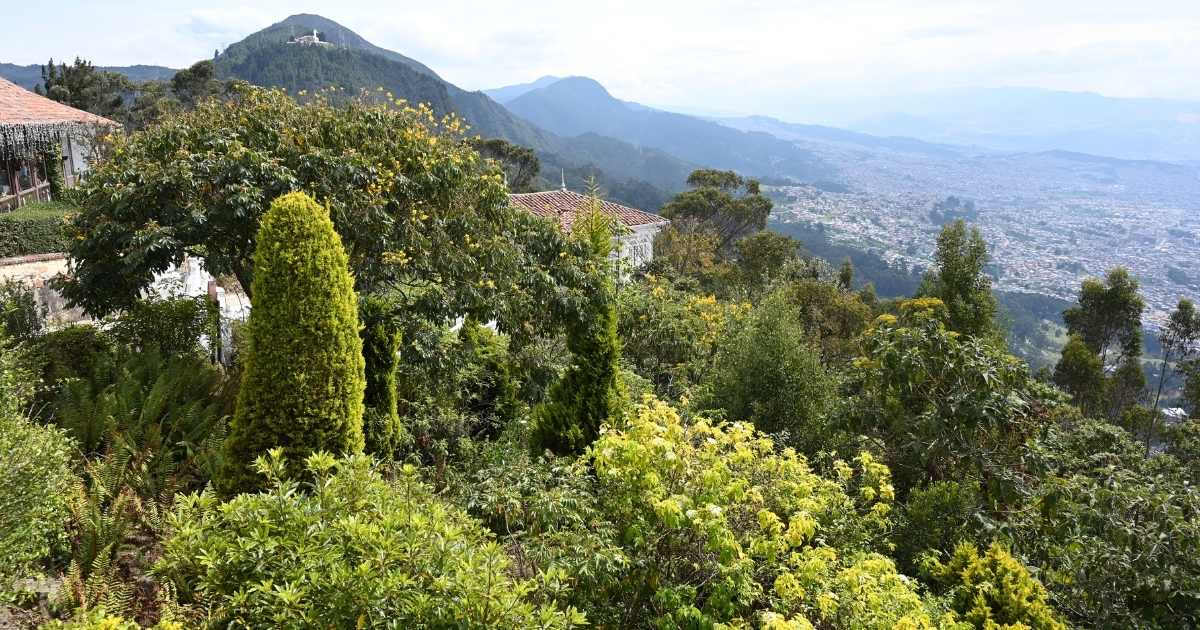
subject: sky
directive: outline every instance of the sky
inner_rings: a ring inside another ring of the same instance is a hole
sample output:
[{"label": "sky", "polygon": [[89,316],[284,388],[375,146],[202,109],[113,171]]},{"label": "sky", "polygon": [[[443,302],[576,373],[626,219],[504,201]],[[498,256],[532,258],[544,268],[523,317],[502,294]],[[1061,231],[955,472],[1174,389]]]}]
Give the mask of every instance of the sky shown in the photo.
[{"label": "sky", "polygon": [[3,14],[6,22],[23,25],[0,38],[0,61],[26,64],[81,55],[100,65],[150,64],[183,67],[293,13],[317,13],[341,23],[376,44],[418,59],[461,88],[480,89],[528,81],[543,75],[584,75],[597,79],[619,98],[696,113],[723,114],[759,113],[795,119],[795,113],[832,105],[962,87],[1024,86],[1121,96],[1200,99],[1200,0],[779,0],[721,1],[699,0],[616,0],[582,3],[560,0],[396,2],[345,0],[318,2],[152,1],[59,0],[49,3],[10,3]]}]

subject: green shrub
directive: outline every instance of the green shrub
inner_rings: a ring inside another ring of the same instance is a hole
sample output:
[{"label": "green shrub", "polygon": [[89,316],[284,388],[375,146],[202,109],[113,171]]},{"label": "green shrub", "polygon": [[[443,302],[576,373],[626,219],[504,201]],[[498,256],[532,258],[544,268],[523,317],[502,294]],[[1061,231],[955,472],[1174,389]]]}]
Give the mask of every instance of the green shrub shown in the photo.
[{"label": "green shrub", "polygon": [[466,411],[477,419],[481,429],[475,436],[491,438],[499,434],[505,425],[516,416],[519,404],[508,361],[508,350],[503,338],[491,329],[468,319],[459,330],[459,339],[469,372],[463,375],[465,388],[463,392]]},{"label": "green shrub", "polygon": [[557,569],[563,572],[563,590],[553,594],[557,603],[583,610],[593,626],[613,628],[628,624],[620,603],[626,596],[624,579],[630,560],[620,544],[616,526],[601,509],[586,459],[534,457],[530,452],[518,425],[493,442],[472,442],[459,460],[463,468],[447,487],[456,503],[487,526],[503,543],[513,561],[512,574],[527,577]]},{"label": "green shrub", "polygon": [[363,449],[362,419],[365,382],[362,342],[359,336],[356,296],[346,254],[326,210],[303,193],[291,193],[276,200],[264,217],[257,241],[252,309],[249,321],[244,371],[229,439],[224,471],[218,478],[218,487],[227,494],[250,490],[262,483],[249,468],[254,459],[273,448],[281,446],[294,466],[310,453],[320,450],[350,454]]},{"label": "green shrub", "polygon": [[618,330],[622,344],[622,356],[636,372],[652,382],[658,395],[671,399],[684,395],[706,372],[717,345],[748,310],[748,305],[729,304],[718,301],[712,296],[696,295],[657,277],[649,276],[643,282],[631,283],[621,288],[618,294]]},{"label": "green shrub", "polygon": [[161,298],[151,296],[137,301],[129,308],[116,317],[109,331],[116,342],[135,352],[154,351],[166,356],[178,356],[186,354],[207,355],[211,353],[201,345],[203,340],[211,341],[218,338],[219,315],[216,304],[206,296]]},{"label": "green shrub", "polygon": [[365,451],[382,458],[391,457],[410,440],[399,416],[397,402],[397,380],[401,335],[392,316],[393,305],[382,296],[368,295],[361,298],[359,304],[359,313],[362,326],[361,333],[365,366],[365,384],[363,428]]},{"label": "green shrub", "polygon": [[62,381],[75,378],[91,379],[100,372],[109,369],[114,359],[115,347],[109,335],[95,326],[87,324],[74,324],[39,336],[29,344],[30,366],[37,371],[41,386],[35,410],[44,416],[53,412],[52,404]]},{"label": "green shrub", "polygon": [[558,381],[551,387],[546,400],[534,410],[533,447],[559,454],[580,454],[598,437],[602,423],[620,418],[624,399],[620,377],[620,342],[617,332],[617,313],[615,289],[610,275],[609,260],[613,230],[612,219],[601,212],[599,199],[594,192],[588,208],[580,212],[573,225],[572,238],[586,245],[591,254],[589,274],[597,279],[595,288],[590,289],[583,306],[577,310],[567,329],[567,346],[572,355],[572,363]]},{"label": "green shrub", "polygon": [[774,295],[756,309],[747,320],[720,341],[713,367],[705,382],[705,394],[699,402],[699,408],[721,410],[730,418],[749,421],[764,432],[788,431],[787,442],[810,454],[836,445],[838,440],[827,425],[827,415],[836,393],[836,382],[821,364],[819,348],[799,324],[800,313],[780,295]]},{"label": "green shrub", "polygon": [[[616,603],[626,618],[645,627],[656,622],[665,627],[693,624],[708,627],[773,611],[788,618],[798,616],[838,627],[889,627],[903,619],[927,622],[935,612],[886,558],[870,553],[890,524],[893,493],[887,468],[863,453],[854,465],[834,462],[835,478],[820,477],[793,449],[777,450],[773,442],[747,423],[715,424],[700,418],[686,425],[675,411],[662,403],[646,402],[629,415],[624,429],[605,432],[590,449],[588,458],[596,477],[600,509],[612,523],[629,560]],[[868,571],[878,578],[867,584],[859,574]]]},{"label": "green shrub", "polygon": [[510,360],[504,338],[469,319],[458,331],[429,324],[414,326],[402,350],[402,359],[397,381],[401,420],[412,439],[414,456],[423,462],[441,465],[456,453],[457,445],[465,439],[476,439],[494,436],[517,414],[519,406],[510,370]]},{"label": "green shrub", "polygon": [[24,417],[23,410],[33,390],[28,381],[29,375],[16,365],[18,358],[13,350],[0,343],[0,604],[14,595],[14,580],[38,573],[42,562],[63,536],[63,526],[68,514],[67,498],[74,484],[74,476],[71,471],[72,442],[58,429],[34,424]]},{"label": "green shrub", "polygon": [[19,342],[31,340],[43,331],[45,324],[44,312],[37,303],[32,287],[24,281],[9,278],[0,281],[0,316],[5,334],[11,339]]},{"label": "green shrub", "polygon": [[959,542],[972,540],[976,524],[973,520],[980,508],[980,499],[977,488],[973,482],[937,481],[911,491],[902,508],[898,526],[892,536],[896,549],[895,555],[906,569],[915,568],[918,557],[927,551],[934,550],[949,554]]},{"label": "green shrub", "polygon": [[338,461],[325,454],[311,454],[305,463],[311,485],[283,479],[287,467],[278,448],[256,462],[257,470],[270,480],[270,489],[262,494],[243,494],[222,505],[212,493],[183,497],[168,522],[172,532],[156,571],[176,587],[181,601],[213,612],[209,624],[215,627],[430,628],[567,628],[583,623],[582,614],[535,603],[537,584],[508,577],[509,561],[504,552],[477,523],[435,497],[410,466],[391,484],[383,479],[363,454]]},{"label": "green shrub", "polygon": [[953,609],[962,615],[962,619],[980,630],[1066,630],[1067,626],[1049,604],[1047,591],[1022,563],[1016,559],[1001,545],[994,543],[981,555],[973,543],[964,543],[957,546],[949,560],[943,563],[935,559],[929,562],[927,569],[935,580],[947,590]]},{"label": "green shrub", "polygon": [[68,217],[73,210],[70,206],[58,203],[30,204],[11,212],[0,213],[0,258],[40,254],[67,252],[68,243],[65,228]]}]

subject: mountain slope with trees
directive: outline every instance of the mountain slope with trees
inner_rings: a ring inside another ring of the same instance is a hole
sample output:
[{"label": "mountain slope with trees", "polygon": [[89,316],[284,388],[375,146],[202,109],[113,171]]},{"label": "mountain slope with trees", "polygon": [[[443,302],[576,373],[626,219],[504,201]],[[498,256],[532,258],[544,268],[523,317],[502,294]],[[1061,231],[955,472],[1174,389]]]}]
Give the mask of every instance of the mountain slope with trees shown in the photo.
[{"label": "mountain slope with trees", "polygon": [[641,146],[653,147],[692,162],[716,168],[736,170],[745,174],[763,177],[790,177],[805,181],[835,177],[832,168],[811,152],[768,134],[735,130],[700,118],[635,106],[612,97],[600,83],[585,77],[569,77],[527,92],[504,104],[508,109],[544,128],[567,137],[591,132],[616,138]]},{"label": "mountain slope with trees", "polygon": [[[572,188],[582,188],[586,179],[594,174],[613,196],[654,210],[653,201],[680,189],[693,165],[663,151],[637,147],[610,137],[591,135],[571,139],[547,131],[515,115],[483,93],[466,91],[444,80],[414,60],[374,46],[345,27],[320,16],[304,14],[292,16],[227,47],[214,61],[217,77],[239,79],[265,87],[281,87],[294,94],[311,93],[334,86],[346,97],[364,91],[381,92],[412,103],[428,103],[437,117],[454,112],[471,125],[472,133],[504,140],[533,149],[538,155],[545,176],[542,185],[557,184],[560,169]],[[286,43],[294,35],[315,32],[330,46],[300,45]],[[641,181],[660,192],[640,195],[630,193],[643,188]]]}]

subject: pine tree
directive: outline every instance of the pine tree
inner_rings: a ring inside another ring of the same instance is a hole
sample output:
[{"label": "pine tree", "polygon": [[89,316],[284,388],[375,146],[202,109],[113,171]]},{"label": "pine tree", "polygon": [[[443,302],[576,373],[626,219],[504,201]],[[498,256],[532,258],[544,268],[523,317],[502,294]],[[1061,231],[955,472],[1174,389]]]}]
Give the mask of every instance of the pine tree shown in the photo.
[{"label": "pine tree", "polygon": [[289,193],[277,199],[264,216],[257,236],[252,310],[247,328],[245,368],[218,487],[226,495],[262,488],[265,481],[252,472],[252,462],[272,448],[281,447],[297,474],[306,456],[318,450],[338,454],[358,452],[363,448],[362,418],[365,380],[355,292],[345,251],[326,210],[304,193]]}]

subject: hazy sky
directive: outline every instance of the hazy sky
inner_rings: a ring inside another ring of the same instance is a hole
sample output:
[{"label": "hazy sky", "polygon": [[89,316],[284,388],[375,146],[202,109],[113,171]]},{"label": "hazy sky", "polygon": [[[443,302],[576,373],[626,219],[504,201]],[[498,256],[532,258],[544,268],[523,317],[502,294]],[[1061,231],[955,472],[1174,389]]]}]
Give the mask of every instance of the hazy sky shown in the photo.
[{"label": "hazy sky", "polygon": [[583,3],[524,0],[406,2],[336,1],[247,3],[221,0],[199,2],[62,0],[48,3],[6,3],[3,21],[21,27],[5,29],[0,41],[0,61],[28,64],[81,55],[102,65],[155,64],[182,67],[292,13],[313,12],[338,21],[374,43],[418,59],[463,88],[478,89],[531,80],[544,74],[585,75],[598,79],[620,98],[693,111],[771,114],[784,117],[810,104],[963,86],[1028,86],[1132,96],[1200,99],[1200,0],[843,0],[799,1],[617,0]]}]

